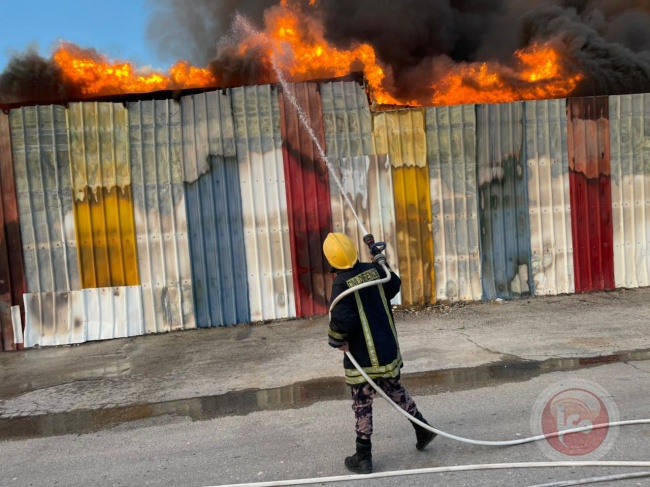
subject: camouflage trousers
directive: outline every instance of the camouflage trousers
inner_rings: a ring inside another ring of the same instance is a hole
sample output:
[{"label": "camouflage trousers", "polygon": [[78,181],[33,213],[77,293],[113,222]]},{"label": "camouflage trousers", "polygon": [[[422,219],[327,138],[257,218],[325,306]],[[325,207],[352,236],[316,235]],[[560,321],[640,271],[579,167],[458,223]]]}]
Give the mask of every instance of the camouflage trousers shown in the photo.
[{"label": "camouflage trousers", "polygon": [[[351,387],[353,402],[352,408],[354,412],[356,420],[356,429],[357,437],[365,440],[369,440],[373,432],[373,416],[372,405],[376,392],[370,384],[366,383],[357,385]],[[415,403],[409,394],[400,383],[397,379],[378,379],[374,381],[394,402],[411,415],[415,415],[418,411]]]}]

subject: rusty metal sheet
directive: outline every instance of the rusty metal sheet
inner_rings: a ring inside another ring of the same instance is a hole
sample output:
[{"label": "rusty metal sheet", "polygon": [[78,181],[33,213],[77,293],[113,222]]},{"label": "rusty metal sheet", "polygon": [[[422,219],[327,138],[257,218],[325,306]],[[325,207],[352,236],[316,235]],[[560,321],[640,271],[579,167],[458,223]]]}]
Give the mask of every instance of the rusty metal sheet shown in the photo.
[{"label": "rusty metal sheet", "polygon": [[234,130],[241,191],[250,310],[250,319],[254,322],[295,317],[296,313],[291,255],[291,249],[280,122],[280,112],[277,92],[274,86],[267,85],[232,89],[231,93],[234,122]]},{"label": "rusty metal sheet", "polygon": [[142,290],[140,286],[131,286],[48,293],[25,294],[26,325],[25,330],[25,348],[75,344],[84,342],[137,336],[145,333],[144,316],[142,306]]},{"label": "rusty metal sheet", "polygon": [[[329,297],[333,280],[331,272],[322,252],[322,243],[332,228],[328,170],[308,132],[301,121],[298,113],[290,101],[288,95],[281,92],[279,98],[283,151],[291,243],[296,310],[297,316],[302,317],[326,314],[328,310]],[[321,101],[317,83],[301,83],[288,86],[306,116],[321,147],[325,148]]]},{"label": "rusty metal sheet", "polygon": [[482,272],[484,299],[510,298],[532,295],[533,283],[531,268],[530,227],[528,216],[528,203],[526,169],[524,154],[523,103],[488,105],[477,105],[477,152],[479,195],[479,224],[481,240]]},{"label": "rusty metal sheet", "polygon": [[609,125],[611,140],[611,181],[613,210],[614,274],[616,288],[633,288],[650,286],[650,95],[645,94],[613,96],[609,97]]},{"label": "rusty metal sheet", "polygon": [[221,326],[249,322],[250,318],[244,230],[239,170],[236,154],[231,99],[227,92],[216,91],[181,98],[182,111],[183,161],[190,242],[196,321],[199,327]]},{"label": "rusty metal sheet", "polygon": [[[386,155],[375,155],[372,131],[372,117],[364,88],[358,82],[339,81],[320,84],[327,155],[345,192],[354,206],[355,211],[368,231],[374,235],[377,241],[386,241],[387,245],[386,254],[389,262],[397,263],[397,252],[396,229],[391,166]],[[369,262],[371,257],[363,241],[364,236],[336,181],[330,177],[330,193],[332,209],[332,219],[334,231],[346,233],[355,240],[360,251],[360,261]],[[391,301],[395,304],[401,304],[401,294]]]},{"label": "rusty metal sheet", "polygon": [[129,154],[128,131],[128,110],[121,104],[89,102],[71,104],[66,111],[66,119],[68,128],[70,163],[74,202],[74,212],[82,288],[116,287],[138,285],[139,281]]},{"label": "rusty metal sheet", "polygon": [[196,328],[192,289],[192,282],[185,191],[183,181],[181,111],[180,104],[172,100],[135,102],[128,106],[130,158],[139,272],[142,285],[144,322],[147,333],[154,333]]},{"label": "rusty metal sheet", "polygon": [[477,212],[476,118],[474,105],[426,109],[426,128],[432,208],[435,261],[436,295],[439,300],[462,301],[476,301],[482,299],[481,264]]},{"label": "rusty metal sheet", "polygon": [[573,270],[573,246],[571,226],[571,207],[566,122],[566,99],[524,102],[525,123],[526,159],[528,178],[529,213],[534,291],[536,295],[570,294],[576,291]]},{"label": "rusty metal sheet", "polygon": [[27,107],[10,111],[11,133],[23,249],[24,256],[27,291],[31,293],[65,291],[81,288],[73,208],[73,197],[70,171],[65,109],[59,106]]},{"label": "rusty metal sheet", "polygon": [[592,97],[568,100],[567,128],[571,193],[572,227],[575,285],[576,292],[613,289],[615,285],[614,274],[612,211],[612,198],[610,174],[610,149],[609,102],[607,97]]},{"label": "rusty metal sheet", "polygon": [[15,341],[16,335],[13,328],[12,308],[18,307],[23,310],[23,294],[25,290],[24,264],[20,229],[19,212],[15,182],[9,118],[6,114],[0,112],[0,350],[16,350]]},{"label": "rusty metal sheet", "polygon": [[388,154],[392,170],[397,236],[397,250],[400,276],[402,280],[401,298],[404,305],[423,305],[435,302],[434,269],[434,258],[430,188],[427,164],[427,151],[424,110],[413,109],[381,113],[374,116],[373,123],[373,132],[377,154]]}]

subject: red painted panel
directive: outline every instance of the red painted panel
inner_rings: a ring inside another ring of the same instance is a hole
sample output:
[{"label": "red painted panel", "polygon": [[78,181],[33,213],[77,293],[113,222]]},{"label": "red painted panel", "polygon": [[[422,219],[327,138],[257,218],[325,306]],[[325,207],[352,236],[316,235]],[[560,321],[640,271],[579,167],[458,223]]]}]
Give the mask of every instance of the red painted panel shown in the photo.
[{"label": "red painted panel", "polygon": [[[333,277],[322,252],[322,243],[332,228],[328,170],[307,130],[302,123],[297,112],[286,93],[280,92],[281,131],[283,142],[283,154],[291,244],[294,290],[297,316],[302,317],[326,314],[328,310],[329,296]],[[321,147],[325,150],[321,97],[316,83],[299,83],[290,87],[298,102],[306,114]]]},{"label": "red painted panel", "polygon": [[609,103],[607,96],[590,98],[572,99],[568,101],[568,145],[570,180],[575,287],[577,292],[614,289],[613,228],[612,215],[610,164]]},{"label": "red painted panel", "polygon": [[0,334],[1,350],[15,350],[14,337],[11,315],[11,306],[20,305],[23,324],[24,322],[24,314],[23,295],[26,291],[21,236],[13,166],[9,124],[9,118],[5,113],[0,113]]}]

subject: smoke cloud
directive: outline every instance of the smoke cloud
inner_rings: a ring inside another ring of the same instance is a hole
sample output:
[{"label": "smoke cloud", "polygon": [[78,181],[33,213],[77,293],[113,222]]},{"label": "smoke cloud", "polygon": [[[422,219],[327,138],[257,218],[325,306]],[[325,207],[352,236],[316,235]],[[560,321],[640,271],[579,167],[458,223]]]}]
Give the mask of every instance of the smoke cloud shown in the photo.
[{"label": "smoke cloud", "polygon": [[[493,61],[506,64],[511,62],[513,52],[537,42],[549,42],[565,53],[571,63],[586,75],[573,95],[595,95],[650,91],[650,0],[473,0],[353,0],[320,0],[314,9],[305,1],[293,0],[292,5],[301,5],[305,12],[322,20],[327,40],[340,48],[348,48],[357,41],[372,44],[381,61],[391,69],[397,96],[404,99],[420,98],[422,93],[423,76],[431,77],[440,66],[456,62]],[[260,67],[255,65],[255,59],[233,59],[234,53],[219,47],[219,40],[228,34],[232,17],[239,12],[261,27],[265,11],[278,2],[266,0],[244,2],[200,0],[190,7],[182,0],[160,0],[155,6],[150,32],[162,24],[164,34],[154,34],[150,37],[160,48],[176,57],[188,57],[197,64],[212,60],[214,70],[225,69],[232,79],[246,83],[248,76],[260,75]]]},{"label": "smoke cloud", "polygon": [[[650,92],[650,0],[317,0],[312,7],[309,0],[285,0],[294,8],[298,8],[321,25],[327,41],[345,50],[360,42],[371,44],[390,76],[388,82],[396,97],[406,100],[415,99],[426,102],[426,88],[457,63],[487,62],[506,71],[512,67],[514,51],[538,43],[550,43],[563,54],[563,62],[584,75],[572,96]],[[197,66],[209,66],[222,87],[275,81],[267,58],[253,48],[244,53],[235,46],[239,38],[230,28],[237,13],[244,15],[256,27],[263,30],[265,18],[281,0],[192,0],[149,0],[150,16],[148,38],[162,59],[172,62],[182,58]],[[65,99],[78,91],[62,78],[54,63],[31,51],[14,58],[0,77],[0,101]]]}]

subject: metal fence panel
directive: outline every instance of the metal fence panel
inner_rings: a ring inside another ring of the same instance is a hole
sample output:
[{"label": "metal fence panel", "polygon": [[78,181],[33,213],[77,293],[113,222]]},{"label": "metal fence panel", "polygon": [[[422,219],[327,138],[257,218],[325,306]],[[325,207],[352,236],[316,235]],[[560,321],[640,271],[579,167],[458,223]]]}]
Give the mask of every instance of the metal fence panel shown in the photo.
[{"label": "metal fence panel", "polygon": [[477,212],[476,118],[474,105],[426,109],[426,126],[433,222],[433,232],[435,255],[436,294],[438,299],[456,301],[474,301],[482,299],[481,266]]},{"label": "metal fence panel", "polygon": [[238,163],[236,155],[232,112],[230,96],[221,92],[210,92],[202,94],[182,97],[183,164],[186,193],[196,319],[198,327],[223,326],[250,321],[249,303],[242,204]]},{"label": "metal fence panel", "polygon": [[612,198],[610,174],[610,149],[609,106],[608,97],[590,97],[592,98],[571,99],[568,103],[568,145],[571,192],[572,224],[572,234],[574,246],[574,268],[576,292],[614,289],[614,277],[612,206]]},{"label": "metal fence panel", "polygon": [[573,271],[573,247],[571,227],[570,187],[566,127],[566,100],[529,101],[524,103],[525,115],[525,132],[528,181],[529,212],[532,256],[532,269],[535,295],[549,295],[566,294],[576,292]]},{"label": "metal fence panel", "polygon": [[10,111],[11,137],[25,266],[27,293],[66,291],[81,288],[73,206],[73,200],[65,109],[59,106],[27,107]]},{"label": "metal fence panel", "polygon": [[9,117],[5,114],[0,112],[0,350],[15,350],[21,341],[14,333],[14,321],[12,317],[12,308],[17,307],[24,312],[23,301],[23,294],[25,290],[25,282],[23,252],[20,231],[20,222],[11,145]]},{"label": "metal fence panel", "polygon": [[129,105],[129,137],[133,195],[138,252],[139,270],[142,285],[144,320],[147,333],[165,332],[196,327],[194,315],[187,217],[183,179],[181,115],[180,104],[172,100],[138,102]]},{"label": "metal fence panel", "polygon": [[650,286],[650,94],[615,96],[609,97],[609,125],[611,137],[611,178],[612,186],[615,288],[632,288]]},{"label": "metal fence panel", "polygon": [[[374,235],[377,241],[386,241],[387,245],[386,254],[389,262],[397,263],[397,249],[395,215],[391,167],[387,155],[375,155],[372,133],[372,117],[364,88],[358,82],[326,82],[320,86],[327,155],[345,192],[353,204],[355,211],[368,231]],[[346,233],[355,240],[360,251],[360,261],[370,262],[371,257],[363,241],[364,235],[333,176],[330,180],[330,191],[333,225],[334,231]],[[401,294],[393,300],[394,305],[401,303]]]},{"label": "metal fence panel", "polygon": [[68,126],[70,163],[74,200],[74,210],[80,267],[83,288],[114,287],[138,285],[139,281],[129,154],[128,131],[128,112],[122,104],[85,102],[71,104],[66,112]]},{"label": "metal fence panel", "polygon": [[479,194],[479,215],[481,238],[482,274],[484,299],[509,298],[530,295],[533,291],[533,281],[531,272],[530,227],[528,219],[528,204],[526,170],[524,158],[523,103],[517,103],[477,106],[477,151]]},{"label": "metal fence panel", "polygon": [[80,291],[52,292],[25,294],[26,323],[25,332],[25,347],[63,345],[136,336],[144,334],[144,317],[142,307],[142,290],[140,286],[86,289]]},{"label": "metal fence panel", "polygon": [[380,113],[374,116],[374,137],[377,154],[388,154],[392,168],[397,236],[397,249],[400,274],[402,281],[402,305],[423,305],[435,302],[434,269],[434,256],[432,226],[432,217],[425,128],[425,110],[414,109]]},{"label": "metal fence panel", "polygon": [[[289,94],[280,92],[280,106],[284,164],[285,168],[288,210],[290,227],[295,299],[297,316],[302,317],[327,314],[329,299],[333,279],[322,251],[322,243],[332,228],[328,170],[317,150],[314,142],[303,124],[297,111],[289,99]],[[289,87],[310,124],[321,148],[325,147],[321,100],[317,83],[299,83]]]},{"label": "metal fence panel", "polygon": [[242,207],[246,245],[245,245],[251,320],[255,322],[296,316],[291,256],[291,246],[286,194],[279,107],[277,92],[274,87],[267,85],[232,89],[231,93],[233,107],[234,127],[242,197]]}]

